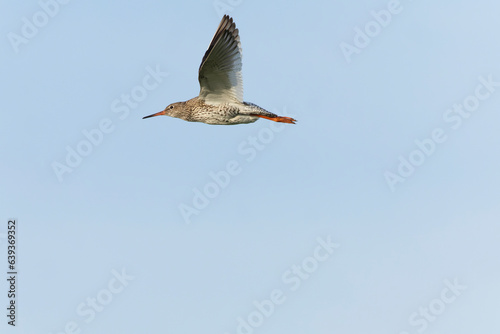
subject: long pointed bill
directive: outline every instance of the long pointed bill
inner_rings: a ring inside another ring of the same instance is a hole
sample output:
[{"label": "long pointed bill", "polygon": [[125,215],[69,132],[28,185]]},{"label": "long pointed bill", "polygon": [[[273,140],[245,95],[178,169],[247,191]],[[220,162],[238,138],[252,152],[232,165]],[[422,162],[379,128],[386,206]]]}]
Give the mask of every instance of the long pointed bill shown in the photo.
[{"label": "long pointed bill", "polygon": [[144,119],[156,116],[163,115],[166,113],[163,111],[162,111],[151,115],[149,115],[142,118]]}]

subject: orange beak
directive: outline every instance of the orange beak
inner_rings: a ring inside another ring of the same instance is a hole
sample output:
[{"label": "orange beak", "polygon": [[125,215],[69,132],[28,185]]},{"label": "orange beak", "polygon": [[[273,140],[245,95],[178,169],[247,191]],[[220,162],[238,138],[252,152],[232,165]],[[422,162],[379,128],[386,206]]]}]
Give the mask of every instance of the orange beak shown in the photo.
[{"label": "orange beak", "polygon": [[144,119],[156,116],[163,115],[165,114],[165,111],[163,111],[153,114],[143,117],[143,119]]}]

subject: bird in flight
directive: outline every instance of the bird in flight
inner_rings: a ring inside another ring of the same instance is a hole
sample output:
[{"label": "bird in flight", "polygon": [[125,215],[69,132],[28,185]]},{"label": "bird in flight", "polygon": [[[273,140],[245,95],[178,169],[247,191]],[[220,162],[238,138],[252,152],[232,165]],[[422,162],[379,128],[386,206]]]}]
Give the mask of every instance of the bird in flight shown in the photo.
[{"label": "bird in flight", "polygon": [[143,119],[156,116],[164,115],[182,119],[191,122],[201,122],[216,125],[228,125],[252,123],[262,118],[278,122],[295,124],[296,120],[289,117],[279,116],[264,109],[252,103],[243,101],[242,62],[242,53],[239,32],[231,17],[224,15],[210,44],[201,62],[198,79],[200,84],[200,92],[198,96],[186,101],[173,103],[167,106],[163,111],[143,117]]}]

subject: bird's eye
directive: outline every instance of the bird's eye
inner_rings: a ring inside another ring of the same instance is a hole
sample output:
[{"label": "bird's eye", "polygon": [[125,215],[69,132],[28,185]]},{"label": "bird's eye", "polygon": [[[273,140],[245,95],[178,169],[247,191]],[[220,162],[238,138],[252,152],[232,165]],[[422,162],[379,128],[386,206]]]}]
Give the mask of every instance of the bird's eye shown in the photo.
[{"label": "bird's eye", "polygon": [[170,105],[169,109],[173,109],[175,107],[171,106]]}]

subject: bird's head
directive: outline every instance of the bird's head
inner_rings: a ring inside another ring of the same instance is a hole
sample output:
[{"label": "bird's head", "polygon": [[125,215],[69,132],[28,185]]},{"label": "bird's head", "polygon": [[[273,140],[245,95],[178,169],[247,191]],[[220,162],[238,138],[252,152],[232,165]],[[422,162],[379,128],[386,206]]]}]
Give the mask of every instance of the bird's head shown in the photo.
[{"label": "bird's head", "polygon": [[182,114],[183,110],[182,106],[186,102],[177,102],[169,105],[162,111],[154,114],[143,117],[143,119],[161,115],[164,115],[173,117],[180,118],[179,115]]}]

